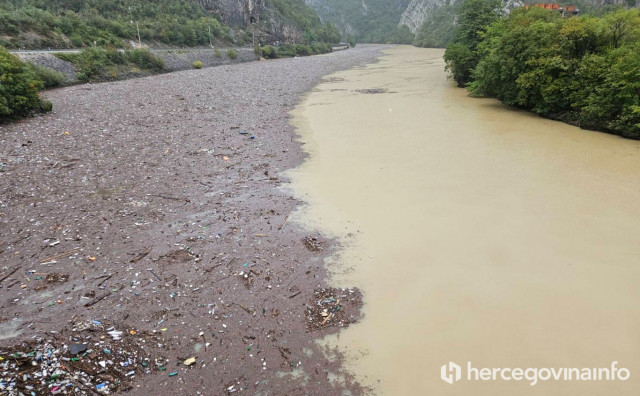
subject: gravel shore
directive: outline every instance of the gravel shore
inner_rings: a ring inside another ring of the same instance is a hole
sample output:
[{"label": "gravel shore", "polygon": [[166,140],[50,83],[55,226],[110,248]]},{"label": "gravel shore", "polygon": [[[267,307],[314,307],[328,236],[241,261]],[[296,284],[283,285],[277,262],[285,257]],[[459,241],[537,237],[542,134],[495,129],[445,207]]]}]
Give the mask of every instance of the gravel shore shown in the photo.
[{"label": "gravel shore", "polygon": [[[344,382],[328,380],[335,374],[342,375],[340,359],[328,361],[313,341],[354,321],[360,316],[361,295],[357,290],[328,289],[323,259],[333,248],[321,235],[308,235],[286,219],[299,203],[279,188],[285,181],[280,173],[301,163],[304,157],[288,115],[301,97],[329,73],[376,60],[384,46],[358,45],[355,49],[319,56],[248,63],[172,73],[121,82],[74,86],[46,92],[45,96],[55,104],[53,113],[0,127],[0,357],[4,357],[4,381],[23,391],[25,386],[46,387],[48,393],[60,386],[61,394],[105,394],[123,392],[142,395],[177,394],[225,395],[231,393],[274,395],[362,394],[362,389],[346,376]],[[38,350],[56,350],[48,363],[26,354]],[[92,353],[72,354],[70,344],[85,345]],[[57,376],[52,379],[38,375],[45,363]],[[40,371],[23,375],[34,364]],[[112,334],[122,330],[122,340]]]}]

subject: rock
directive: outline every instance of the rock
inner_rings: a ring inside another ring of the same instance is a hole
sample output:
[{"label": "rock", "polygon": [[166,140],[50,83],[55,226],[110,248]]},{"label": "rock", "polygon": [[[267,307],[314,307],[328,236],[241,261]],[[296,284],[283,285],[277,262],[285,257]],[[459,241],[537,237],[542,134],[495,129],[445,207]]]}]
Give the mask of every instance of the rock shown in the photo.
[{"label": "rock", "polygon": [[195,357],[191,357],[191,358],[185,360],[183,363],[185,366],[189,366],[195,363],[196,362],[196,358]]}]

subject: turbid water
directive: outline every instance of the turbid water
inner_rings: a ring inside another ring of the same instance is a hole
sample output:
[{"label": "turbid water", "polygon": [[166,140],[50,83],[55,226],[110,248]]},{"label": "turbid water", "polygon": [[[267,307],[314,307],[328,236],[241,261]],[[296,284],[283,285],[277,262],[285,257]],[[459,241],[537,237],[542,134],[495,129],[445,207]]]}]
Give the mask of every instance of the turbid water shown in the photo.
[{"label": "turbid water", "polygon": [[[580,129],[509,108],[492,99],[471,98],[445,77],[441,51],[400,46],[387,52],[378,63],[332,75],[319,85],[296,110],[294,117],[309,157],[292,175],[294,190],[310,204],[296,218],[311,228],[342,238],[345,249],[329,264],[339,285],[360,287],[365,295],[364,319],[328,341],[348,354],[348,370],[379,395],[638,395],[640,384],[640,142]],[[541,381],[532,387],[529,380],[468,381],[466,370],[468,360],[474,368],[609,368],[614,360],[632,376],[625,381]],[[449,384],[441,379],[441,366],[451,361],[463,366],[461,381]],[[357,92],[363,89],[382,89],[386,93]]]}]

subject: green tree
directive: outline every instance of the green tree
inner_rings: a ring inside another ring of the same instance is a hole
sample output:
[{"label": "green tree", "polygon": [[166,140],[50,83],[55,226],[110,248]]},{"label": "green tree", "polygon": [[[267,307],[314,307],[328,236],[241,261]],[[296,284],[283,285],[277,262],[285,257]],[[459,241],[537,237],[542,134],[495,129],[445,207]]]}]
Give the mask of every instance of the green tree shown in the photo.
[{"label": "green tree", "polygon": [[322,42],[331,43],[337,43],[341,41],[341,35],[339,31],[335,25],[329,22],[324,25],[324,27],[317,31],[316,35],[318,40]]},{"label": "green tree", "polygon": [[[472,74],[469,89],[472,94],[496,97],[507,104],[526,108],[538,113],[571,122],[587,128],[603,130],[640,140],[640,46],[637,28],[640,24],[640,17],[637,11],[615,11],[600,18],[589,16],[562,18],[555,12],[543,9],[519,10],[512,11],[509,17],[490,24],[478,45],[476,53],[480,59]],[[456,67],[472,61],[471,51],[466,47],[455,44],[449,47],[456,62],[451,64]]]},{"label": "green tree", "polygon": [[640,14],[638,9],[626,10],[621,9],[605,15],[604,19],[606,23],[606,27],[607,37],[614,48],[618,48],[626,42],[633,42],[640,39]]},{"label": "green tree", "polygon": [[500,0],[465,0],[458,14],[458,23],[454,33],[454,38],[447,48],[445,55],[446,69],[452,72],[453,77],[459,86],[463,86],[470,82],[472,72],[480,59],[478,52],[478,46],[482,41],[485,35],[486,30],[491,24],[499,19],[502,13],[502,4]]},{"label": "green tree", "polygon": [[590,91],[589,95],[583,98],[581,110],[581,118],[588,127],[603,128],[630,138],[640,139],[640,44],[636,43],[632,46],[627,46],[610,52],[606,57],[592,58],[585,58],[582,73],[597,74],[594,79],[597,83]]},{"label": "green tree", "polygon": [[11,54],[4,48],[0,46],[0,122],[30,115],[34,112],[41,110],[51,110],[51,103],[40,99],[38,95],[38,90],[43,88],[43,82],[38,80],[30,67],[15,56]]}]

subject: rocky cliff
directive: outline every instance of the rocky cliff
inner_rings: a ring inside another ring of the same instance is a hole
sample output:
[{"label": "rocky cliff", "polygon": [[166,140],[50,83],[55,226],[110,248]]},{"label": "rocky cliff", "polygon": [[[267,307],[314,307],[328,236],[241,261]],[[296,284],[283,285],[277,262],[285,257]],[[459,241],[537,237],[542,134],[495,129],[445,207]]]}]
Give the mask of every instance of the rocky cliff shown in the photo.
[{"label": "rocky cliff", "polygon": [[400,25],[406,25],[415,34],[429,14],[439,7],[449,5],[450,0],[412,0],[406,10],[401,14]]},{"label": "rocky cliff", "polygon": [[[420,28],[425,20],[438,8],[446,6],[452,6],[462,2],[462,0],[412,0],[408,7],[401,16],[400,25],[406,25],[415,34]],[[524,1],[520,0],[502,0],[505,11],[524,5]],[[610,1],[608,0],[593,0],[596,1]],[[615,1],[626,1],[624,0],[612,0]],[[545,2],[543,0],[539,2]]]},{"label": "rocky cliff", "polygon": [[281,0],[277,1],[261,0],[195,0],[208,10],[215,11],[224,23],[232,27],[249,28],[251,34],[255,33],[257,41],[270,44],[277,43],[299,43],[303,41],[305,30],[318,28],[321,24],[320,19],[316,13],[301,0]]},{"label": "rocky cliff", "polygon": [[223,22],[232,26],[247,26],[253,21],[257,20],[259,16],[267,7],[265,0],[197,0],[205,9],[216,11],[220,16]]}]

